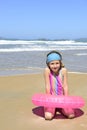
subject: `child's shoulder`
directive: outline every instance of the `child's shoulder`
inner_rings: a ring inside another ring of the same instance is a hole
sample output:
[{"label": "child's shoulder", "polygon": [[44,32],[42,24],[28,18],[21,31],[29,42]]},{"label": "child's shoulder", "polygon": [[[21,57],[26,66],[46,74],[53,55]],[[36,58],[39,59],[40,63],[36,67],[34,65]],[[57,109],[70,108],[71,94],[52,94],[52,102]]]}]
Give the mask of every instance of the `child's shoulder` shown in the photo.
[{"label": "child's shoulder", "polygon": [[45,73],[49,73],[50,75],[50,70],[47,66],[45,69]]},{"label": "child's shoulder", "polygon": [[67,73],[67,69],[65,67],[61,69],[62,74]]}]

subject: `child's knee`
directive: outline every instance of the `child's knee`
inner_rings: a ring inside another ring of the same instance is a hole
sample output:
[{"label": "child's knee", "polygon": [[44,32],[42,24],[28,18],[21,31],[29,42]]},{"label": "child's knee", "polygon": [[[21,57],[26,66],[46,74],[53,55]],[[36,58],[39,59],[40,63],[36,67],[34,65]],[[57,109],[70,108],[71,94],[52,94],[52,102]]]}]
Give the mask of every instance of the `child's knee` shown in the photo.
[{"label": "child's knee", "polygon": [[67,109],[63,109],[62,112],[66,117],[70,119],[75,117],[75,114],[74,109],[65,108]]},{"label": "child's knee", "polygon": [[53,116],[53,114],[49,112],[45,112],[45,119],[48,120],[52,120]]}]

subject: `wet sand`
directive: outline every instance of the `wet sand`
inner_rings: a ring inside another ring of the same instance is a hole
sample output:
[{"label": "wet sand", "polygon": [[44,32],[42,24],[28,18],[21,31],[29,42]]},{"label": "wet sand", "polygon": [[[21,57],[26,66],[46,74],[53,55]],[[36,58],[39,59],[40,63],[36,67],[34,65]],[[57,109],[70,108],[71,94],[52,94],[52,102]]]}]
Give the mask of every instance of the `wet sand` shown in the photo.
[{"label": "wet sand", "polygon": [[84,107],[80,109],[76,109],[76,117],[73,119],[68,119],[59,113],[60,114],[56,115],[54,119],[50,121],[46,121],[44,118],[43,108],[42,107],[38,107],[32,104],[32,103],[31,99],[33,94],[38,93],[44,93],[45,86],[44,85],[44,80],[42,72],[41,74],[28,74],[24,75],[8,76],[0,77],[0,130],[42,130],[46,129],[45,130],[51,129],[49,130],[59,130],[57,129],[64,130],[87,130],[87,74],[74,73],[70,73],[68,74],[69,86],[70,95],[74,95],[81,96],[85,99],[85,105]]}]

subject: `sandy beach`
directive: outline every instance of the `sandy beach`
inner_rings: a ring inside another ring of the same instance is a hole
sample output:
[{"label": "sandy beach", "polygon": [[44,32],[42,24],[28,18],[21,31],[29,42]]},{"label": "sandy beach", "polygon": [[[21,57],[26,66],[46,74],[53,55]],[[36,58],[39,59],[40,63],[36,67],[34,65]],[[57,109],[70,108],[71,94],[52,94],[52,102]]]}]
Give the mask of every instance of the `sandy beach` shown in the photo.
[{"label": "sandy beach", "polygon": [[80,109],[76,109],[76,117],[73,119],[68,119],[64,117],[62,116],[64,115],[58,114],[53,120],[49,121],[46,121],[44,118],[43,109],[42,107],[38,107],[32,104],[32,103],[31,99],[33,94],[38,93],[44,93],[44,78],[42,73],[40,74],[28,74],[24,75],[8,76],[4,76],[0,77],[0,130],[42,130],[46,129],[45,130],[51,129],[49,130],[59,130],[57,129],[64,130],[87,130],[87,74],[75,73],[70,73],[68,74],[69,86],[69,90],[71,95],[74,95],[81,96],[84,98],[85,102],[85,106]]}]

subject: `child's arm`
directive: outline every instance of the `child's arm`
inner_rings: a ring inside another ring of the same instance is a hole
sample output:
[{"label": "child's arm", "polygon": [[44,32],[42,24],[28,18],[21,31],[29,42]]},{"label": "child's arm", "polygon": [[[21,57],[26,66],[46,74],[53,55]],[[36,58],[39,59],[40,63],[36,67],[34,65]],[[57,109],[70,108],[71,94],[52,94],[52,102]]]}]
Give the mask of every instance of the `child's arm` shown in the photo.
[{"label": "child's arm", "polygon": [[68,95],[68,87],[67,78],[68,80],[67,76],[67,72],[66,68],[63,68],[62,73],[63,71],[63,88],[64,92],[63,90],[64,95]]},{"label": "child's arm", "polygon": [[45,83],[46,93],[49,94],[50,94],[50,83],[49,76],[50,72],[49,68],[45,68],[44,75]]}]

